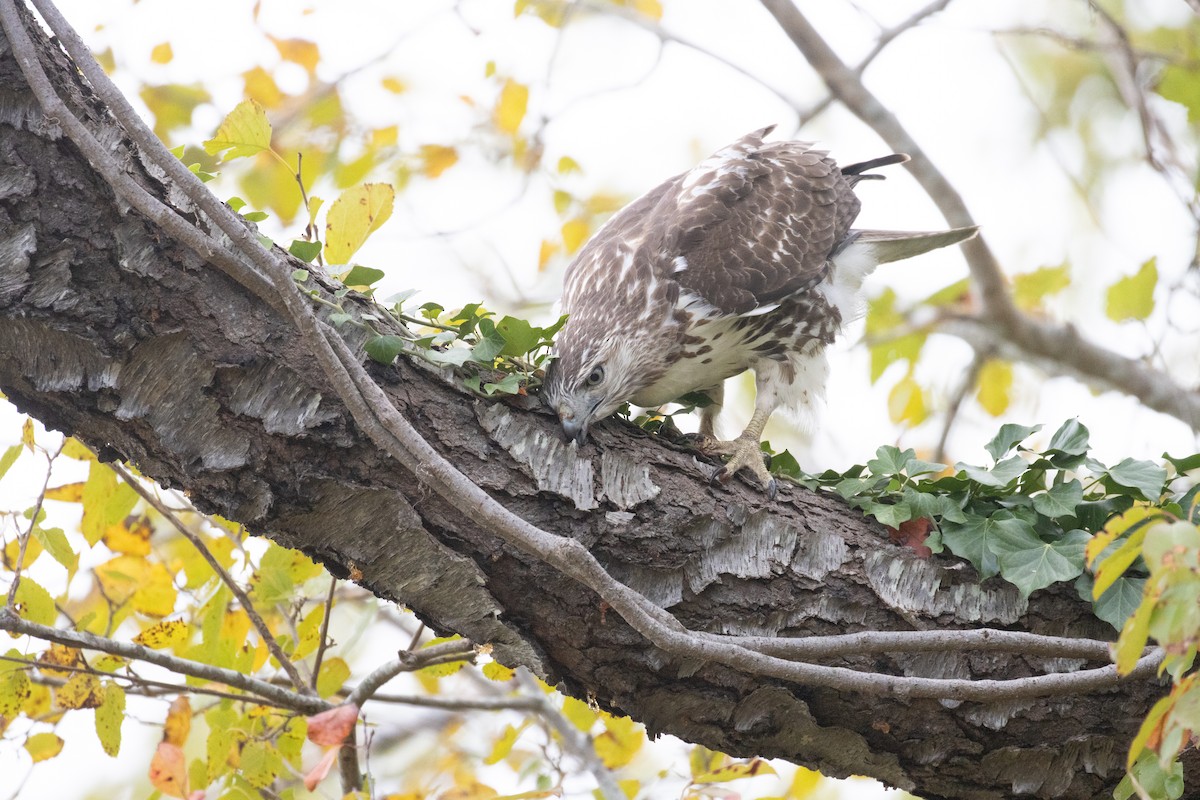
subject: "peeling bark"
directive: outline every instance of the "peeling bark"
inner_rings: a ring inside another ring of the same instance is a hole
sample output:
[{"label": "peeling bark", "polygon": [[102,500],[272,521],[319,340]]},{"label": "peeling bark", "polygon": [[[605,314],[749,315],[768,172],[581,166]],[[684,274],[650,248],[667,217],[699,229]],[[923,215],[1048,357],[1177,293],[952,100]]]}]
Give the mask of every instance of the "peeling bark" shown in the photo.
[{"label": "peeling bark", "polygon": [[[638,718],[653,734],[670,733],[735,755],[783,757],[833,775],[866,774],[930,798],[1092,798],[1107,794],[1121,777],[1126,745],[1162,686],[1142,681],[1091,695],[991,704],[867,697],[769,680],[713,664],[675,660],[648,644],[581,586],[505,545],[421,484],[418,475],[378,452],[358,430],[283,318],[122,204],[35,103],[5,41],[0,38],[0,387],[21,410],[96,447],[103,459],[127,459],[165,485],[185,489],[202,510],[221,514],[322,561],[337,576],[355,575],[377,595],[412,607],[431,627],[493,644],[499,661],[530,668],[568,692]],[[1013,587],[994,579],[981,583],[970,567],[948,556],[924,560],[890,543],[882,529],[833,498],[785,487],[774,504],[742,482],[714,488],[694,456],[613,420],[595,427],[592,443],[580,449],[561,442],[551,418],[537,410],[473,398],[436,371],[405,361],[373,372],[400,410],[432,444],[503,504],[545,529],[581,540],[618,577],[697,631],[780,636],[986,626],[1058,635],[1111,639],[1112,632],[1067,585],[1040,591],[1027,603]],[[847,658],[840,665],[904,675],[1000,679],[1095,666],[1082,661],[966,652]],[[203,217],[144,163],[56,48],[43,42],[44,62],[64,99],[152,193],[204,227]]]}]

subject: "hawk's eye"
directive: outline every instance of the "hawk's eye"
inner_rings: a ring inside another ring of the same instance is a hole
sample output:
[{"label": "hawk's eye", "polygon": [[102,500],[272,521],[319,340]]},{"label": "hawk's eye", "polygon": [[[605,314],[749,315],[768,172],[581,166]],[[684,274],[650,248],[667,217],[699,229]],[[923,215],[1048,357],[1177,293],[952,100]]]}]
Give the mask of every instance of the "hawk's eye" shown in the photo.
[{"label": "hawk's eye", "polygon": [[603,367],[597,366],[590,372],[585,381],[586,385],[590,387],[593,387],[599,384],[603,380],[604,374]]}]

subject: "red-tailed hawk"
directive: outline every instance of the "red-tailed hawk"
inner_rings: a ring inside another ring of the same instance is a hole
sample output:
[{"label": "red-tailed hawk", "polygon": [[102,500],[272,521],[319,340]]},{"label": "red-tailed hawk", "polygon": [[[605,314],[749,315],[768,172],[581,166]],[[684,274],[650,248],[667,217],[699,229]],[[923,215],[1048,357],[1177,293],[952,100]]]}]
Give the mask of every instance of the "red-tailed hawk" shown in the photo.
[{"label": "red-tailed hawk", "polygon": [[[825,351],[843,325],[859,313],[861,281],[879,264],[913,256],[971,238],[975,227],[935,232],[894,232],[851,229],[861,205],[852,188],[872,169],[909,160],[900,153],[841,168],[825,153],[802,141],[764,143],[773,126],[752,133],[718,151],[691,170],[665,181],[612,217],[578,254],[566,271],[563,307],[568,319],[556,338],[555,356],[542,391],[546,404],[557,413],[567,439],[583,444],[590,424],[613,413],[625,402],[653,408],[694,391],[704,391],[714,402],[701,410],[701,434],[709,441],[704,449],[731,457],[713,477],[726,479],[744,467],[754,473],[773,498],[776,487],[762,460],[759,438],[768,419],[778,406],[802,409],[822,397],[829,370]],[[744,432],[733,441],[713,442],[715,418],[721,407],[724,379],[753,368],[757,393],[753,417]]]}]

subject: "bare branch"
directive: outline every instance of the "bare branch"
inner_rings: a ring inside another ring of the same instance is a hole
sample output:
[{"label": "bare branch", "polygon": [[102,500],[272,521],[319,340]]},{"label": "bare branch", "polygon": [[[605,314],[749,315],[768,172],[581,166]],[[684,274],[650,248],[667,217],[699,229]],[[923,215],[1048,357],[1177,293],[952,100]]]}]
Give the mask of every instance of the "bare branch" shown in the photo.
[{"label": "bare branch", "polygon": [[23,620],[4,607],[0,612],[0,630],[79,648],[103,652],[156,665],[173,672],[219,683],[245,691],[274,705],[308,714],[315,714],[333,707],[330,703],[315,697],[301,694],[238,672],[170,655],[136,644],[100,637],[84,631],[68,631]]}]

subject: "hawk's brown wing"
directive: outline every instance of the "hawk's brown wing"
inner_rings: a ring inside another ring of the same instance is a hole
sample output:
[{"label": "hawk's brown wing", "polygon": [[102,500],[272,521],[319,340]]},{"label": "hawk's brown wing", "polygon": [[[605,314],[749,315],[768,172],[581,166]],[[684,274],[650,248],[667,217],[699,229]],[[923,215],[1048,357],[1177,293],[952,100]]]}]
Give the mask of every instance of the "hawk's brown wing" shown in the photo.
[{"label": "hawk's brown wing", "polygon": [[801,142],[762,143],[769,128],[751,134],[720,151],[684,175],[677,177],[660,197],[653,214],[657,230],[644,241],[643,247],[651,248],[659,275],[678,281],[684,294],[694,294],[721,313],[741,315],[769,309],[787,296],[815,285],[827,274],[829,256],[845,238],[860,207],[849,182],[826,153]]}]

